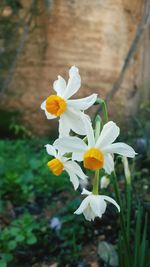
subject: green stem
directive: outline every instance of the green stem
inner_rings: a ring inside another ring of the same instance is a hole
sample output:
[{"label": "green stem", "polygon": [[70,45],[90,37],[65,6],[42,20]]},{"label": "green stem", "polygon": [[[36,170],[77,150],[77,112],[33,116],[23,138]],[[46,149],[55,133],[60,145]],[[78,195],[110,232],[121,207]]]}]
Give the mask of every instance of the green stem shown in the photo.
[{"label": "green stem", "polygon": [[103,107],[104,120],[104,124],[108,122],[108,113],[106,104],[104,100],[103,101],[102,103]]},{"label": "green stem", "polygon": [[98,114],[95,119],[95,143],[99,137],[101,129],[101,118]]},{"label": "green stem", "polygon": [[92,192],[94,195],[98,195],[99,193],[99,170],[97,170],[96,169],[94,178],[93,183],[93,188]]},{"label": "green stem", "polygon": [[120,217],[121,230],[123,237],[126,253],[126,255],[127,267],[131,267],[132,265],[130,263],[131,260],[130,255],[129,246],[127,238],[125,224],[123,214],[122,203],[120,194],[118,186],[117,179],[115,172],[113,172],[113,180],[112,178],[114,190],[116,198],[117,201],[119,205],[121,210],[120,211],[119,217]]},{"label": "green stem", "polygon": [[95,104],[99,104],[100,106],[99,113],[102,109],[103,110],[104,118],[104,124],[108,122],[108,115],[107,106],[104,100],[99,98],[98,97]]},{"label": "green stem", "polygon": [[[99,170],[97,170],[96,169],[95,174],[93,182],[93,189],[92,193],[96,195],[100,194],[99,193]],[[97,140],[100,134],[101,126],[101,119],[99,115],[97,115],[95,119],[95,140]]]},{"label": "green stem", "polygon": [[127,182],[126,188],[127,192],[126,190],[127,196],[127,235],[128,243],[130,243],[130,231],[131,217],[131,199],[132,197],[131,192],[132,194],[131,189],[131,184],[128,184]]},{"label": "green stem", "polygon": [[131,216],[131,210],[132,194],[132,186],[131,182],[132,184],[131,173],[129,168],[128,159],[125,157],[122,158],[122,159],[124,167],[125,178],[126,188],[126,203],[127,201],[126,210],[127,210],[126,215],[126,223],[127,231],[127,235],[128,245],[130,242],[130,232]]},{"label": "green stem", "polygon": [[139,266],[139,254],[141,258],[141,249],[140,245],[141,235],[142,221],[142,217],[143,211],[140,205],[138,208],[138,210],[136,219],[135,234],[135,240],[134,249],[135,247],[134,254],[134,265],[132,266],[136,267]]},{"label": "green stem", "polygon": [[101,119],[99,115],[97,115],[95,119],[95,143],[99,137],[101,129]]}]

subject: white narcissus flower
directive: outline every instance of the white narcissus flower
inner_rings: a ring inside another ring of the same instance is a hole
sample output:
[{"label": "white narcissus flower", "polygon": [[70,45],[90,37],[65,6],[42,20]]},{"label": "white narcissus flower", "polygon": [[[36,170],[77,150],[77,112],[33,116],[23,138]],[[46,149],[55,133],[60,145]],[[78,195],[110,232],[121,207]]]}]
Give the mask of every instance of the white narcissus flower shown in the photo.
[{"label": "white narcissus flower", "polygon": [[46,144],[48,145],[45,145],[47,153],[50,155],[55,157],[54,159],[50,160],[47,164],[50,169],[54,175],[59,176],[62,172],[64,170],[67,172],[73,185],[75,190],[78,188],[79,184],[79,178],[84,180],[88,178],[87,177],[83,172],[80,166],[75,162],[59,154],[56,150],[52,145]]},{"label": "white narcissus flower", "polygon": [[[59,132],[60,136],[68,136],[71,128],[75,133],[76,133],[80,135],[85,135],[85,129],[82,121],[81,116],[83,113],[82,111],[86,110],[94,104],[97,98],[97,94],[93,94],[87,97],[80,99],[72,100],[68,99],[75,94],[79,89],[81,85],[81,79],[79,73],[79,69],[74,66],[72,66],[69,71],[69,79],[67,85],[65,80],[60,76],[58,76],[58,79],[54,82],[53,87],[57,94],[58,95],[50,95],[41,105],[41,109],[44,110],[47,117],[47,119],[53,119],[57,117],[60,117],[59,122]],[[88,115],[84,115],[85,117]]]},{"label": "white narcissus flower", "polygon": [[95,219],[95,217],[97,217],[101,218],[106,209],[107,205],[107,201],[111,203],[116,206],[119,212],[120,212],[120,208],[118,204],[117,204],[115,200],[108,196],[102,195],[95,195],[91,192],[85,189],[84,188],[82,194],[84,194],[88,196],[84,199],[79,207],[74,213],[78,215],[82,213],[84,214],[86,220],[90,221]]},{"label": "white narcissus flower", "polygon": [[105,124],[96,142],[95,140],[94,133],[91,123],[88,119],[84,118],[83,121],[84,125],[85,125],[88,142],[88,145],[81,139],[77,137],[66,137],[57,139],[54,143],[54,145],[61,153],[72,152],[72,160],[83,161],[84,167],[91,170],[97,170],[103,168],[105,169],[106,173],[110,174],[114,169],[114,160],[111,154],[116,153],[128,157],[133,158],[136,154],[132,147],[124,143],[119,142],[117,143],[113,143],[119,135],[120,131],[119,127],[112,121]]}]

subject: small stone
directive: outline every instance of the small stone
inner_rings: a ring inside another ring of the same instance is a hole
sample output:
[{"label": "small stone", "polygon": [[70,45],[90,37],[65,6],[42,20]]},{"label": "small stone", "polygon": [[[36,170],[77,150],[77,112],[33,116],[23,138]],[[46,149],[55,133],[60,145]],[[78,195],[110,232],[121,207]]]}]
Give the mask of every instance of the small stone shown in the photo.
[{"label": "small stone", "polygon": [[134,148],[136,152],[142,154],[146,153],[147,147],[147,143],[146,139],[142,138],[137,138],[136,140],[135,138],[134,144]]},{"label": "small stone", "polygon": [[98,262],[93,262],[92,264],[91,262],[91,267],[99,267],[99,266]]},{"label": "small stone", "polygon": [[2,17],[7,17],[11,16],[13,12],[10,6],[5,6],[5,7],[2,12]]},{"label": "small stone", "polygon": [[78,267],[89,267],[89,264],[88,264],[84,262],[79,262],[77,266]]},{"label": "small stone", "polygon": [[105,235],[100,235],[99,238],[99,240],[105,240]]},{"label": "small stone", "polygon": [[58,265],[58,263],[54,263],[51,265],[46,266],[48,267],[57,267]]},{"label": "small stone", "polygon": [[99,265],[97,261],[91,263],[91,267],[99,267]]},{"label": "small stone", "polygon": [[145,190],[147,190],[149,188],[148,185],[144,185],[143,188]]},{"label": "small stone", "polygon": [[115,246],[105,241],[100,241],[102,242],[99,242],[97,251],[100,258],[106,263],[108,263],[108,259],[109,261],[109,265],[114,267],[118,266],[118,255],[116,251]]},{"label": "small stone", "polygon": [[111,224],[110,226],[109,224],[107,227],[108,230],[111,230],[112,228]]}]

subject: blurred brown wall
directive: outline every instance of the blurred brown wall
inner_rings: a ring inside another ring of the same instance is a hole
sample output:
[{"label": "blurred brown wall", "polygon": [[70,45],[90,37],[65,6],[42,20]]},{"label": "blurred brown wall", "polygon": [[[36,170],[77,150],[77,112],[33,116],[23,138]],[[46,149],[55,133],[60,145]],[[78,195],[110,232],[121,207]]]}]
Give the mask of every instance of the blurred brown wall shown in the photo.
[{"label": "blurred brown wall", "polygon": [[[70,66],[75,65],[79,67],[82,80],[82,86],[76,97],[86,96],[96,91],[103,99],[111,89],[113,84],[117,78],[124,62],[126,55],[134,37],[136,29],[141,17],[143,6],[143,0],[123,0],[53,0],[49,1],[46,9],[43,1],[39,1],[38,6],[40,12],[36,18],[31,24],[31,28],[35,28],[28,34],[28,39],[21,55],[17,63],[13,77],[8,89],[1,99],[1,106],[6,107],[11,110],[20,110],[22,123],[28,127],[35,133],[39,135],[43,135],[56,127],[57,123],[52,121],[47,121],[44,114],[40,109],[40,104],[48,95],[52,93],[52,85],[58,74],[68,78],[68,70]],[[120,89],[113,99],[110,103],[109,110],[110,115],[118,121],[124,121],[137,112],[141,87],[143,64],[143,54],[146,50],[140,47],[130,65]],[[20,11],[23,13],[30,6],[31,1],[24,0],[22,2],[24,9]]]}]

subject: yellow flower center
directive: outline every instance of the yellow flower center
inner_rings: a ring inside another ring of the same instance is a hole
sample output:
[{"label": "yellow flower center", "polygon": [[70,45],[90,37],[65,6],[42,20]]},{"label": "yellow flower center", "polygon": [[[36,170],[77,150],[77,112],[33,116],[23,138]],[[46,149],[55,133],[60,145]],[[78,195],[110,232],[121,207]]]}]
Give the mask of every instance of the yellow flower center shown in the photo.
[{"label": "yellow flower center", "polygon": [[46,110],[53,115],[58,116],[59,116],[65,112],[67,107],[67,105],[66,101],[62,98],[56,95],[53,95],[49,96],[46,100]]},{"label": "yellow flower center", "polygon": [[48,162],[47,164],[50,169],[54,175],[58,176],[62,173],[64,166],[62,162],[58,159],[56,159],[58,158],[54,159]]},{"label": "yellow flower center", "polygon": [[89,150],[85,152],[84,157],[84,162],[83,160],[84,166],[85,168],[93,170],[97,170],[103,168],[104,164],[104,157],[103,153],[98,149],[96,148],[93,148],[89,149]]}]

